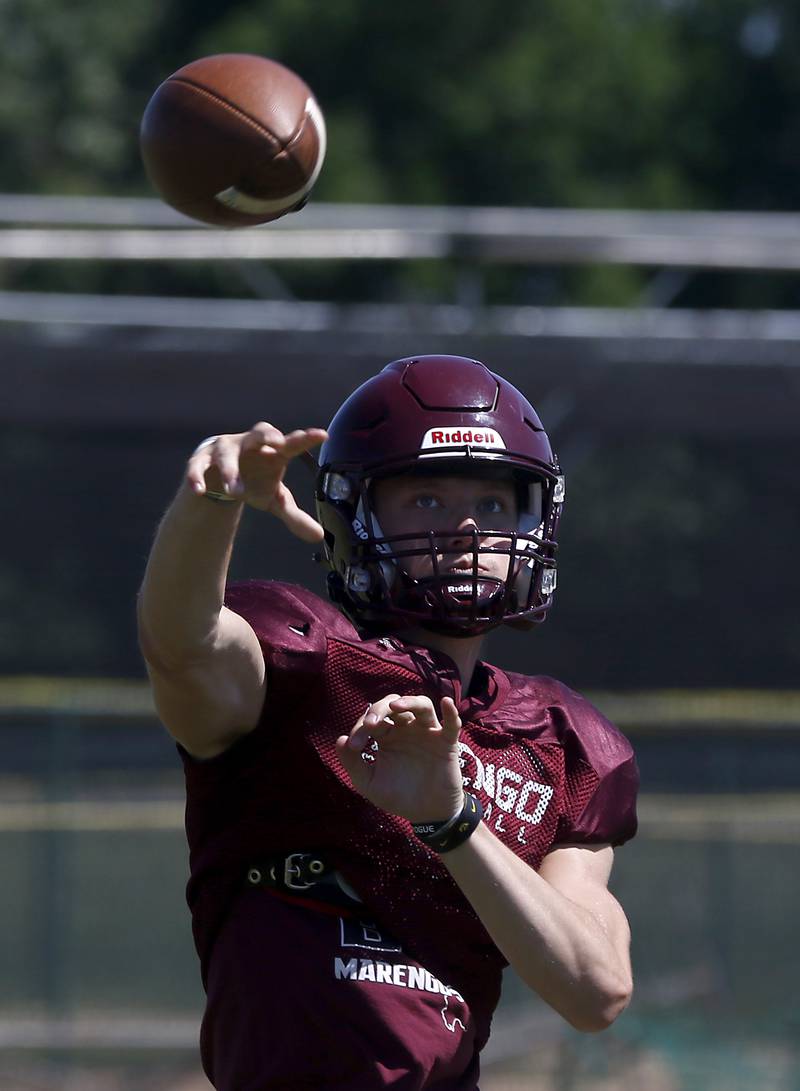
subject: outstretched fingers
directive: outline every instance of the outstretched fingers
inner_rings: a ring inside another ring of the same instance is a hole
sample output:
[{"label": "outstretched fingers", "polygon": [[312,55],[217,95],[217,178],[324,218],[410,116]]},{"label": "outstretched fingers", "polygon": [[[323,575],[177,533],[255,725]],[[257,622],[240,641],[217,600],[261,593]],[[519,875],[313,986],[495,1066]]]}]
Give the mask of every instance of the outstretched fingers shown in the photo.
[{"label": "outstretched fingers", "polygon": [[212,492],[223,493],[233,499],[240,499],[255,507],[271,511],[285,522],[290,531],[306,541],[317,542],[323,538],[323,529],[315,519],[298,507],[290,490],[282,483],[289,462],[295,457],[306,455],[327,438],[327,432],[320,428],[298,429],[286,434],[267,421],[258,421],[248,432],[213,436],[201,442],[187,461],[186,481],[197,496]]},{"label": "outstretched fingers", "polygon": [[255,451],[268,456],[275,456],[287,461],[312,449],[327,439],[327,431],[319,428],[297,429],[289,433],[284,434],[267,422],[259,422],[245,436],[242,443],[242,452]]},{"label": "outstretched fingers", "polygon": [[322,541],[324,537],[324,529],[320,523],[298,505],[290,489],[284,484],[280,482],[270,507],[270,511],[279,518],[292,533],[303,541],[314,543]]},{"label": "outstretched fingers", "polygon": [[327,437],[327,431],[319,428],[311,428],[307,429],[299,429],[287,434],[284,438],[284,453],[291,458],[310,450],[322,443]]}]

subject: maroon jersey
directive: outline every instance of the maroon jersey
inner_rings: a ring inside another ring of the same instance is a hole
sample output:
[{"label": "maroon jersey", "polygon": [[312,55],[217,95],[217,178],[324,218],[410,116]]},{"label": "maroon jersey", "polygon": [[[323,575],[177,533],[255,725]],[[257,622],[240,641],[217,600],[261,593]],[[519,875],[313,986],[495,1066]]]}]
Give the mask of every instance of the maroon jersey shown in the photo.
[{"label": "maroon jersey", "polygon": [[[428,695],[437,709],[444,695],[456,700],[463,724],[459,743],[464,782],[483,804],[486,823],[498,838],[535,869],[556,844],[622,843],[635,833],[636,764],[628,741],[587,702],[554,679],[507,674],[485,663],[478,664],[469,695],[462,693],[457,671],[450,658],[392,637],[364,639],[334,607],[296,585],[255,582],[229,587],[226,604],[249,621],[260,642],[267,666],[268,696],[258,727],[217,758],[201,762],[185,756],[191,875],[187,894],[209,1002],[203,1032],[204,1062],[213,1082],[221,1089],[315,1086],[473,1091],[479,1051],[486,1041],[505,962],[438,857],[415,838],[407,821],[378,809],[354,791],[335,753],[335,738],[348,732],[368,705],[389,693]],[[287,904],[272,893],[244,887],[248,866],[267,855],[310,850],[324,855],[364,900],[364,920],[356,921]],[[310,1036],[331,1046],[313,1061],[303,1042]],[[346,940],[347,928],[361,929],[361,938]],[[335,1047],[347,1040],[355,1053]]]}]

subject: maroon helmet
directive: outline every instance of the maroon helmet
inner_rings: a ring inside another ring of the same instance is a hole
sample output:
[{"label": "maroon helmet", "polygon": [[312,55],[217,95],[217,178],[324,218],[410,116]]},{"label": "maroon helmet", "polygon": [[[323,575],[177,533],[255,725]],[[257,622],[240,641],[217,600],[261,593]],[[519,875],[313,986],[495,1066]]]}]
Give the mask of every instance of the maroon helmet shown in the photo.
[{"label": "maroon helmet", "polygon": [[[516,388],[477,361],[457,356],[421,356],[394,361],[356,390],[340,408],[329,427],[329,437],[321,449],[316,491],[317,517],[324,530],[324,559],[329,567],[329,596],[362,628],[373,632],[413,624],[452,635],[475,636],[506,622],[524,627],[544,619],[556,587],[555,537],[564,494],[564,479],[536,411]],[[431,532],[421,541],[420,533],[384,536],[375,514],[370,488],[376,479],[407,473],[512,477],[518,501],[517,525],[471,531],[472,570],[443,572],[442,557],[453,552],[453,538],[464,531]],[[488,552],[509,555],[508,575],[505,579],[489,578],[480,569],[480,554]],[[426,555],[431,559],[431,576],[414,580],[403,567],[404,558]]]}]

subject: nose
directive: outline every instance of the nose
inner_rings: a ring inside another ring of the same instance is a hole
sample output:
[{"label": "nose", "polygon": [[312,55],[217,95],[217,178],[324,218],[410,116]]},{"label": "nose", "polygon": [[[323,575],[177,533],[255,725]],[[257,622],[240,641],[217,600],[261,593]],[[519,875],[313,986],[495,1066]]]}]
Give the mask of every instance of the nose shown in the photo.
[{"label": "nose", "polygon": [[474,532],[480,529],[474,514],[470,513],[465,513],[456,526],[456,531],[451,538],[451,542],[454,547],[458,545],[469,544],[471,545],[474,539]]},{"label": "nose", "polygon": [[474,513],[470,512],[469,513],[465,513],[457,525],[458,529],[470,532],[474,529],[479,529],[478,521]]}]

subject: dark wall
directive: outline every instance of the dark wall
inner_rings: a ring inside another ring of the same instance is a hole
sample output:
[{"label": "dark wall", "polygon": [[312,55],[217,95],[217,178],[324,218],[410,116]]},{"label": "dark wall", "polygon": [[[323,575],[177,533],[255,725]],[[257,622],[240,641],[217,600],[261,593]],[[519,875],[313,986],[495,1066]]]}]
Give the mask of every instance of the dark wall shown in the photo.
[{"label": "dark wall", "polygon": [[[562,448],[568,481],[558,595],[549,621],[528,635],[506,630],[492,636],[488,656],[513,670],[553,674],[578,687],[619,688],[646,686],[796,686],[800,659],[795,617],[800,581],[795,555],[800,526],[797,476],[800,441],[715,439],[649,434],[645,428],[622,437],[585,435],[584,442],[555,428],[555,441]],[[0,439],[4,481],[4,532],[0,568],[0,672],[131,676],[141,673],[133,623],[134,599],[155,526],[178,483],[186,455],[213,427],[202,421],[197,426],[169,429],[6,426]],[[304,582],[322,594],[323,572],[310,561],[311,547],[299,545],[270,516],[247,512],[233,566],[233,577],[267,577]],[[310,498],[310,476],[300,466],[292,476],[304,501]],[[283,397],[283,419],[292,424],[307,418]]]}]

